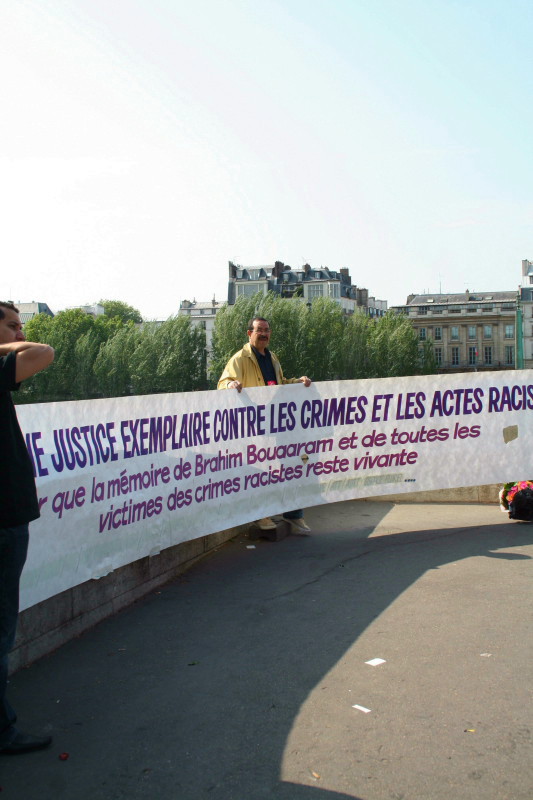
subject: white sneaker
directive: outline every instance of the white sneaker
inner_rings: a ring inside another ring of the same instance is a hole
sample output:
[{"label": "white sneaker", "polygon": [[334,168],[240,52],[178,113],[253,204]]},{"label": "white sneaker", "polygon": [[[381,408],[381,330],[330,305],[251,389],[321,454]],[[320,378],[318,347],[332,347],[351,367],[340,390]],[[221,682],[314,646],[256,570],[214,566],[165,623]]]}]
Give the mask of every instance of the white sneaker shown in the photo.
[{"label": "white sneaker", "polygon": [[255,525],[262,530],[271,530],[276,529],[276,524],[271,518],[267,517],[255,521]]},{"label": "white sneaker", "polygon": [[298,533],[306,533],[311,531],[311,529],[303,518],[296,518],[292,519],[290,518],[284,517],[285,520],[290,523],[292,528],[293,532]]}]

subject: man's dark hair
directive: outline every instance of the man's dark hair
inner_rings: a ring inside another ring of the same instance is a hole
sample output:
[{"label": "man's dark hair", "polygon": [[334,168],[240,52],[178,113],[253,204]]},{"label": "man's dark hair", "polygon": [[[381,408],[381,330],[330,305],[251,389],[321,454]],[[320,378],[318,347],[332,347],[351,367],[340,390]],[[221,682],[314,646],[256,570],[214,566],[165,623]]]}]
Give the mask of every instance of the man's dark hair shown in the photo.
[{"label": "man's dark hair", "polygon": [[254,322],[257,321],[266,323],[270,328],[270,324],[268,320],[262,317],[254,317],[249,320],[247,328],[248,331],[252,331],[253,329]]},{"label": "man's dark hair", "polygon": [[7,309],[13,311],[18,314],[19,313],[19,309],[11,302],[4,301],[0,301],[0,319],[3,319],[5,316],[3,309]]}]

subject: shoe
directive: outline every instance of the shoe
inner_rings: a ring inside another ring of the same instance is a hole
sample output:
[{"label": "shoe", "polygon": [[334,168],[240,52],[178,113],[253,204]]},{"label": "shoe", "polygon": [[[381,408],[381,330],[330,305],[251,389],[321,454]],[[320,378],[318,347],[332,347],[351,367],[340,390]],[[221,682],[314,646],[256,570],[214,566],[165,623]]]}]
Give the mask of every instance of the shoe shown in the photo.
[{"label": "shoe", "polygon": [[255,521],[255,525],[262,530],[271,530],[276,529],[276,524],[270,517],[266,517]]},{"label": "shoe", "polygon": [[299,518],[289,518],[284,516],[285,520],[290,523],[293,533],[306,533],[311,531],[311,529],[305,521],[303,517]]},{"label": "shoe", "polygon": [[0,749],[0,754],[20,754],[47,748],[52,743],[52,737],[48,736],[44,737],[39,737],[19,732],[17,732],[14,738],[6,745]]}]

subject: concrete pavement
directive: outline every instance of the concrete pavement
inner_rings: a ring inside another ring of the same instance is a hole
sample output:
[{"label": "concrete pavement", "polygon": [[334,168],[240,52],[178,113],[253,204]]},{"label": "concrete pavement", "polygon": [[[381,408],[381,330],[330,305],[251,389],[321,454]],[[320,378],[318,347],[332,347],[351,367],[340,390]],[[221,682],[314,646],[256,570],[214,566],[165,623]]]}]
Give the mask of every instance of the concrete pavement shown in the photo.
[{"label": "concrete pavement", "polygon": [[[9,695],[25,731],[51,733],[55,740],[49,751],[0,759],[1,798],[23,800],[203,800],[278,800],[319,800],[349,798],[363,800],[529,800],[533,799],[531,606],[533,525],[509,521],[494,505],[416,505],[355,501],[309,509],[305,516],[314,529],[311,537],[293,536],[275,543],[239,536],[168,585],[11,678]],[[376,658],[385,661],[375,666],[364,663]]]}]

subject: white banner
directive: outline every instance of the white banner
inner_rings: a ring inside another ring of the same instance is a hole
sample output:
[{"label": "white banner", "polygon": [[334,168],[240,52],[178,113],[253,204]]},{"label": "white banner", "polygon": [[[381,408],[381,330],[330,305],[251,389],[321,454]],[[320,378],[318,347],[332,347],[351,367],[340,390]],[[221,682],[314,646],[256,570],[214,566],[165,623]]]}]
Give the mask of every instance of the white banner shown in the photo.
[{"label": "white banner", "polygon": [[266,516],[299,508],[367,496],[504,482],[532,478],[533,428],[533,370],[317,383],[306,389],[302,384],[236,391],[230,390],[21,406],[16,409],[34,465],[42,517],[31,524],[31,546],[22,581],[22,607],[27,607],[55,594],[175,544]]}]

